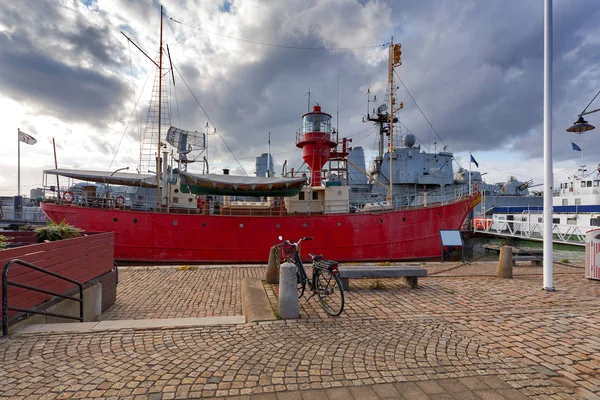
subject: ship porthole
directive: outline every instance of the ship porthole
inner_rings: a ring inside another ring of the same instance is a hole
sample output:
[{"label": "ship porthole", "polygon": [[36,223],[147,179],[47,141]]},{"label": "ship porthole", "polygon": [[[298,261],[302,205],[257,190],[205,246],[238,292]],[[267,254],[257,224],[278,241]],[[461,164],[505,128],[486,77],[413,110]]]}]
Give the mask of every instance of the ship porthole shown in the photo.
[{"label": "ship porthole", "polygon": [[304,222],[303,227],[305,227],[306,229],[307,225],[306,222],[305,224]]},{"label": "ship porthole", "polygon": [[241,222],[239,225],[240,228],[243,228],[244,226],[243,222],[242,224]]},{"label": "ship porthole", "polygon": [[178,221],[177,220],[173,220],[173,225],[176,226],[178,225]]},{"label": "ship porthole", "polygon": [[133,222],[134,224],[138,222],[138,220],[137,219],[133,219]]},{"label": "ship porthole", "polygon": [[207,225],[206,222],[203,222],[202,225],[203,227]]},{"label": "ship porthole", "polygon": [[438,218],[440,215],[439,211],[437,214]]},{"label": "ship porthole", "polygon": [[341,222],[338,222],[337,225],[340,226],[342,225]]},{"label": "ship porthole", "polygon": [[404,216],[402,219],[403,222],[407,220],[406,219]]},{"label": "ship porthole", "polygon": [[380,219],[379,221],[382,225],[383,223],[383,219]]},{"label": "ship porthole", "polygon": [[276,228],[280,228],[280,224],[276,224]]},{"label": "ship porthole", "polygon": [[115,217],[114,219],[113,217],[113,221],[116,222],[118,221],[118,218]]}]

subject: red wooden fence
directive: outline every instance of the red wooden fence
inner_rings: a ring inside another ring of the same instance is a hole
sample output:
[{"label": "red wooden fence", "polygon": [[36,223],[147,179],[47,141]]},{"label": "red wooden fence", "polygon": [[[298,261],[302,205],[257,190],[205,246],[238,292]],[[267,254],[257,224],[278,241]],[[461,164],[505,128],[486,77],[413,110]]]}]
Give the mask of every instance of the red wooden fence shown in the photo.
[{"label": "red wooden fence", "polygon": [[0,231],[0,235],[2,235],[8,238],[8,244],[33,244],[37,243],[37,236],[35,232],[31,231]]},{"label": "red wooden fence", "polygon": [[[114,236],[112,232],[107,232],[53,242],[42,243],[7,249],[0,251],[0,268],[3,268],[11,259],[19,259],[83,283],[90,281],[112,270],[114,263]],[[8,275],[9,280],[30,285],[59,293],[63,293],[77,286],[68,282],[14,263],[10,269]],[[15,307],[32,308],[51,298],[53,296],[9,285],[8,290],[8,304]],[[9,312],[9,316],[14,316],[15,312]],[[3,235],[11,236],[12,232]],[[3,291],[0,286],[0,297]]]}]

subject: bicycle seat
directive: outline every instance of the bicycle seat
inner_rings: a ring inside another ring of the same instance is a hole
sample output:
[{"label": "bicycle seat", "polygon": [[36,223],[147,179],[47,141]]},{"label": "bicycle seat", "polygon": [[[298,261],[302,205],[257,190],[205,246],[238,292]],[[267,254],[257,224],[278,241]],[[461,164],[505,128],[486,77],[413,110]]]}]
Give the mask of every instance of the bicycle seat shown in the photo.
[{"label": "bicycle seat", "polygon": [[324,258],[323,257],[323,256],[319,254],[320,255],[317,255],[309,254],[312,259],[312,261],[318,261]]}]

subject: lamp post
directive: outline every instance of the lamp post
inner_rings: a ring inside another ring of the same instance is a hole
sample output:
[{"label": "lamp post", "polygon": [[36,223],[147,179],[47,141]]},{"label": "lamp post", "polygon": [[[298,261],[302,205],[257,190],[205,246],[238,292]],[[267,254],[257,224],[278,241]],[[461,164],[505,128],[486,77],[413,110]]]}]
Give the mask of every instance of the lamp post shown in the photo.
[{"label": "lamp post", "polygon": [[543,233],[543,290],[548,291],[554,291],[553,278],[553,256],[552,251],[553,241],[552,230],[553,226],[552,221],[552,206],[553,184],[552,157],[552,0],[545,0],[544,5],[544,91],[543,106],[544,110],[543,114],[544,138],[544,190],[543,213],[544,228]]}]

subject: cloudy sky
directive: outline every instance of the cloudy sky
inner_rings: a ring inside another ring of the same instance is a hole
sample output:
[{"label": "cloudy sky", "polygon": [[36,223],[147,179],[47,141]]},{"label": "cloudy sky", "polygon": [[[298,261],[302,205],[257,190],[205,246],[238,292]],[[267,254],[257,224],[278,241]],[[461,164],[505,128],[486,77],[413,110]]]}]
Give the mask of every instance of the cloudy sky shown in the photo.
[{"label": "cloudy sky", "polygon": [[[367,90],[384,100],[386,86],[387,48],[381,46],[392,38],[403,45],[403,65],[396,71],[436,130],[431,129],[401,83],[397,98],[406,106],[398,115],[403,125],[399,133],[413,132],[424,149],[439,150],[445,145],[456,155],[455,171],[460,165],[468,168],[468,152],[472,152],[488,181],[504,181],[510,174],[542,184],[543,0],[285,0],[165,0],[164,39],[175,67],[175,87],[171,89],[171,123],[185,129],[203,131],[207,122],[223,136],[209,136],[209,157],[212,172],[231,167],[236,174],[254,174],[256,156],[267,151],[268,131],[278,173],[284,160],[297,169],[301,163],[300,151],[295,147],[295,133],[306,110],[309,87],[313,104],[317,102],[333,116],[341,136],[352,138],[354,146],[362,146],[368,159],[375,156],[376,138],[374,126],[360,122],[367,111]],[[140,153],[139,133],[143,131],[156,70],[150,61],[124,39],[123,31],[153,58],[158,54],[160,2],[147,0],[36,0],[5,3],[0,18],[0,113],[2,145],[0,149],[0,195],[17,194],[17,128],[37,138],[37,145],[21,145],[21,191],[25,194],[42,184],[42,170],[55,167],[51,139],[55,137],[58,167],[109,170],[128,166],[135,171]],[[600,8],[595,0],[554,0],[554,166],[556,179],[565,179],[578,165],[581,154],[570,149],[572,140],[584,148],[588,168],[595,170],[600,158],[599,130],[579,136],[565,132],[600,88]],[[591,124],[600,125],[600,113],[587,116]],[[600,108],[599,99],[590,108]]]}]

